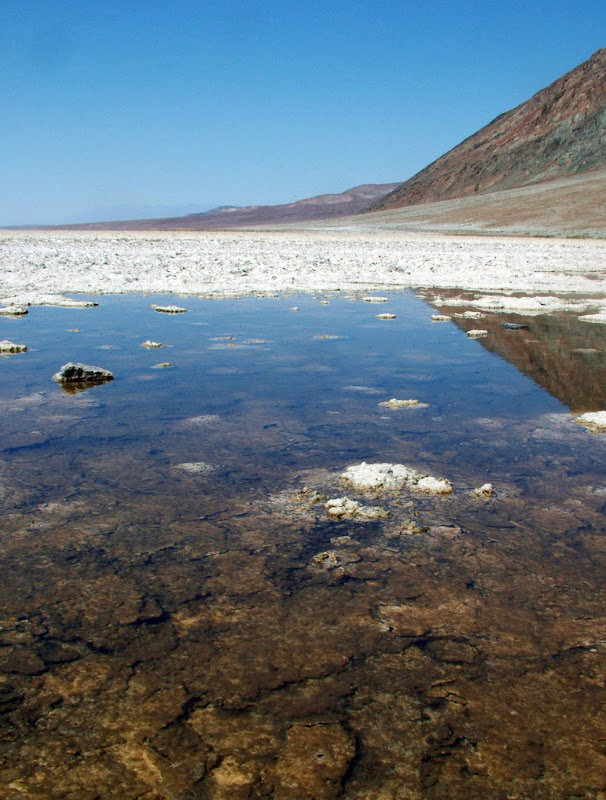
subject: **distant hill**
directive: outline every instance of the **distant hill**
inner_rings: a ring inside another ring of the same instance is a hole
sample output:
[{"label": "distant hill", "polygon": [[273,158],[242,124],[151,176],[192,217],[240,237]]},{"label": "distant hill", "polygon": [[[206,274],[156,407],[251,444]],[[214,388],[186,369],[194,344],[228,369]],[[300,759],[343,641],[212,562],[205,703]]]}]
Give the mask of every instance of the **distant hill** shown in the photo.
[{"label": "distant hill", "polygon": [[495,192],[499,190],[515,188],[606,166],[606,47],[596,52],[593,56],[517,107],[501,115],[388,194],[370,205],[366,211],[379,211]]},{"label": "distant hill", "polygon": [[339,194],[325,194],[281,205],[239,207],[235,206],[224,206],[204,212],[177,217],[89,223],[74,225],[52,226],[60,229],[125,230],[213,230],[238,227],[252,227],[261,225],[322,220],[355,214],[365,208],[371,203],[396,188],[399,183],[359,185]]}]

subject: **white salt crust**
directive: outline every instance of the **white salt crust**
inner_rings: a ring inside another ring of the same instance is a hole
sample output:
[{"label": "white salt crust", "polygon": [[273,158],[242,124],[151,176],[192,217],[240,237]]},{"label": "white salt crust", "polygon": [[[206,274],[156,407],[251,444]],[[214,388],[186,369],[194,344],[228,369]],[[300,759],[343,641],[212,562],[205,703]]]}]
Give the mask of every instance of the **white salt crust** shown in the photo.
[{"label": "white salt crust", "polygon": [[[363,231],[351,231],[168,232],[30,231],[0,231],[0,296],[4,305],[65,304],[64,293],[114,294],[123,292],[188,294],[209,297],[231,297],[252,294],[273,295],[277,293],[404,290],[410,286],[434,290],[458,288],[485,294],[474,301],[441,298],[443,303],[473,305],[479,308],[544,313],[567,307],[593,313],[606,313],[606,303],[573,298],[575,294],[606,296],[605,241],[590,240],[525,239]],[[525,299],[511,293],[525,293]]]}]

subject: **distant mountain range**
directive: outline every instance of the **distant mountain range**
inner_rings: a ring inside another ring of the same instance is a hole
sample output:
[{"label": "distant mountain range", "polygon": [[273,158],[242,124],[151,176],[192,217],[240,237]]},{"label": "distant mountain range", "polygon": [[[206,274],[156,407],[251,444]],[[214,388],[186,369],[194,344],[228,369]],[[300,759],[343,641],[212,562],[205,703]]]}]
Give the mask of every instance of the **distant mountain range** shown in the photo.
[{"label": "distant mountain range", "polygon": [[606,48],[598,51],[590,58],[517,107],[501,115],[382,198],[370,205],[367,211],[379,211],[464,197],[515,188],[606,166]]},{"label": "distant mountain range", "polygon": [[201,230],[215,230],[228,228],[256,226],[292,222],[317,221],[356,214],[374,201],[396,188],[398,183],[368,184],[357,186],[338,194],[326,194],[304,199],[287,204],[263,206],[223,206],[204,212],[175,217],[92,223],[86,223],[77,225],[55,226],[60,228],[128,230],[171,230],[178,229]]}]

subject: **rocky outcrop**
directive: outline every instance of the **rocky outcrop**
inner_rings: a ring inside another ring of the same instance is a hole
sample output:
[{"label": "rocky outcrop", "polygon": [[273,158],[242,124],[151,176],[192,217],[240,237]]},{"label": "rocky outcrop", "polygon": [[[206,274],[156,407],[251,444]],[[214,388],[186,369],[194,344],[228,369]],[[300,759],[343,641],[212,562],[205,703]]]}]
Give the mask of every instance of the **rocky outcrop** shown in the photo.
[{"label": "rocky outcrop", "polygon": [[60,368],[59,372],[53,375],[54,380],[63,385],[78,385],[86,387],[103,383],[114,380],[113,373],[101,367],[85,365],[80,363],[68,362]]},{"label": "rocky outcrop", "polygon": [[6,355],[9,354],[14,354],[28,351],[28,346],[21,344],[17,344],[9,340],[2,340],[0,343],[0,354]]}]

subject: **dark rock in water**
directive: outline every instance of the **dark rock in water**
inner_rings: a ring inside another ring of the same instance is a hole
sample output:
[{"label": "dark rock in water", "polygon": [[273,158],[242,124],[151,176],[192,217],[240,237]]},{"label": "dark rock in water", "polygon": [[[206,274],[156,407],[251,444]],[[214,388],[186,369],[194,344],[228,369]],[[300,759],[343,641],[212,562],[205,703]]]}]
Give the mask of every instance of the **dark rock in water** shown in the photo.
[{"label": "dark rock in water", "polygon": [[54,380],[61,384],[62,389],[70,393],[75,393],[91,387],[97,385],[110,381],[114,379],[113,373],[103,368],[73,362],[69,362],[62,366],[59,372],[53,375]]},{"label": "dark rock in water", "polygon": [[516,323],[503,322],[502,324],[501,322],[501,327],[502,327],[509,330],[513,330],[528,329],[528,325]]}]

